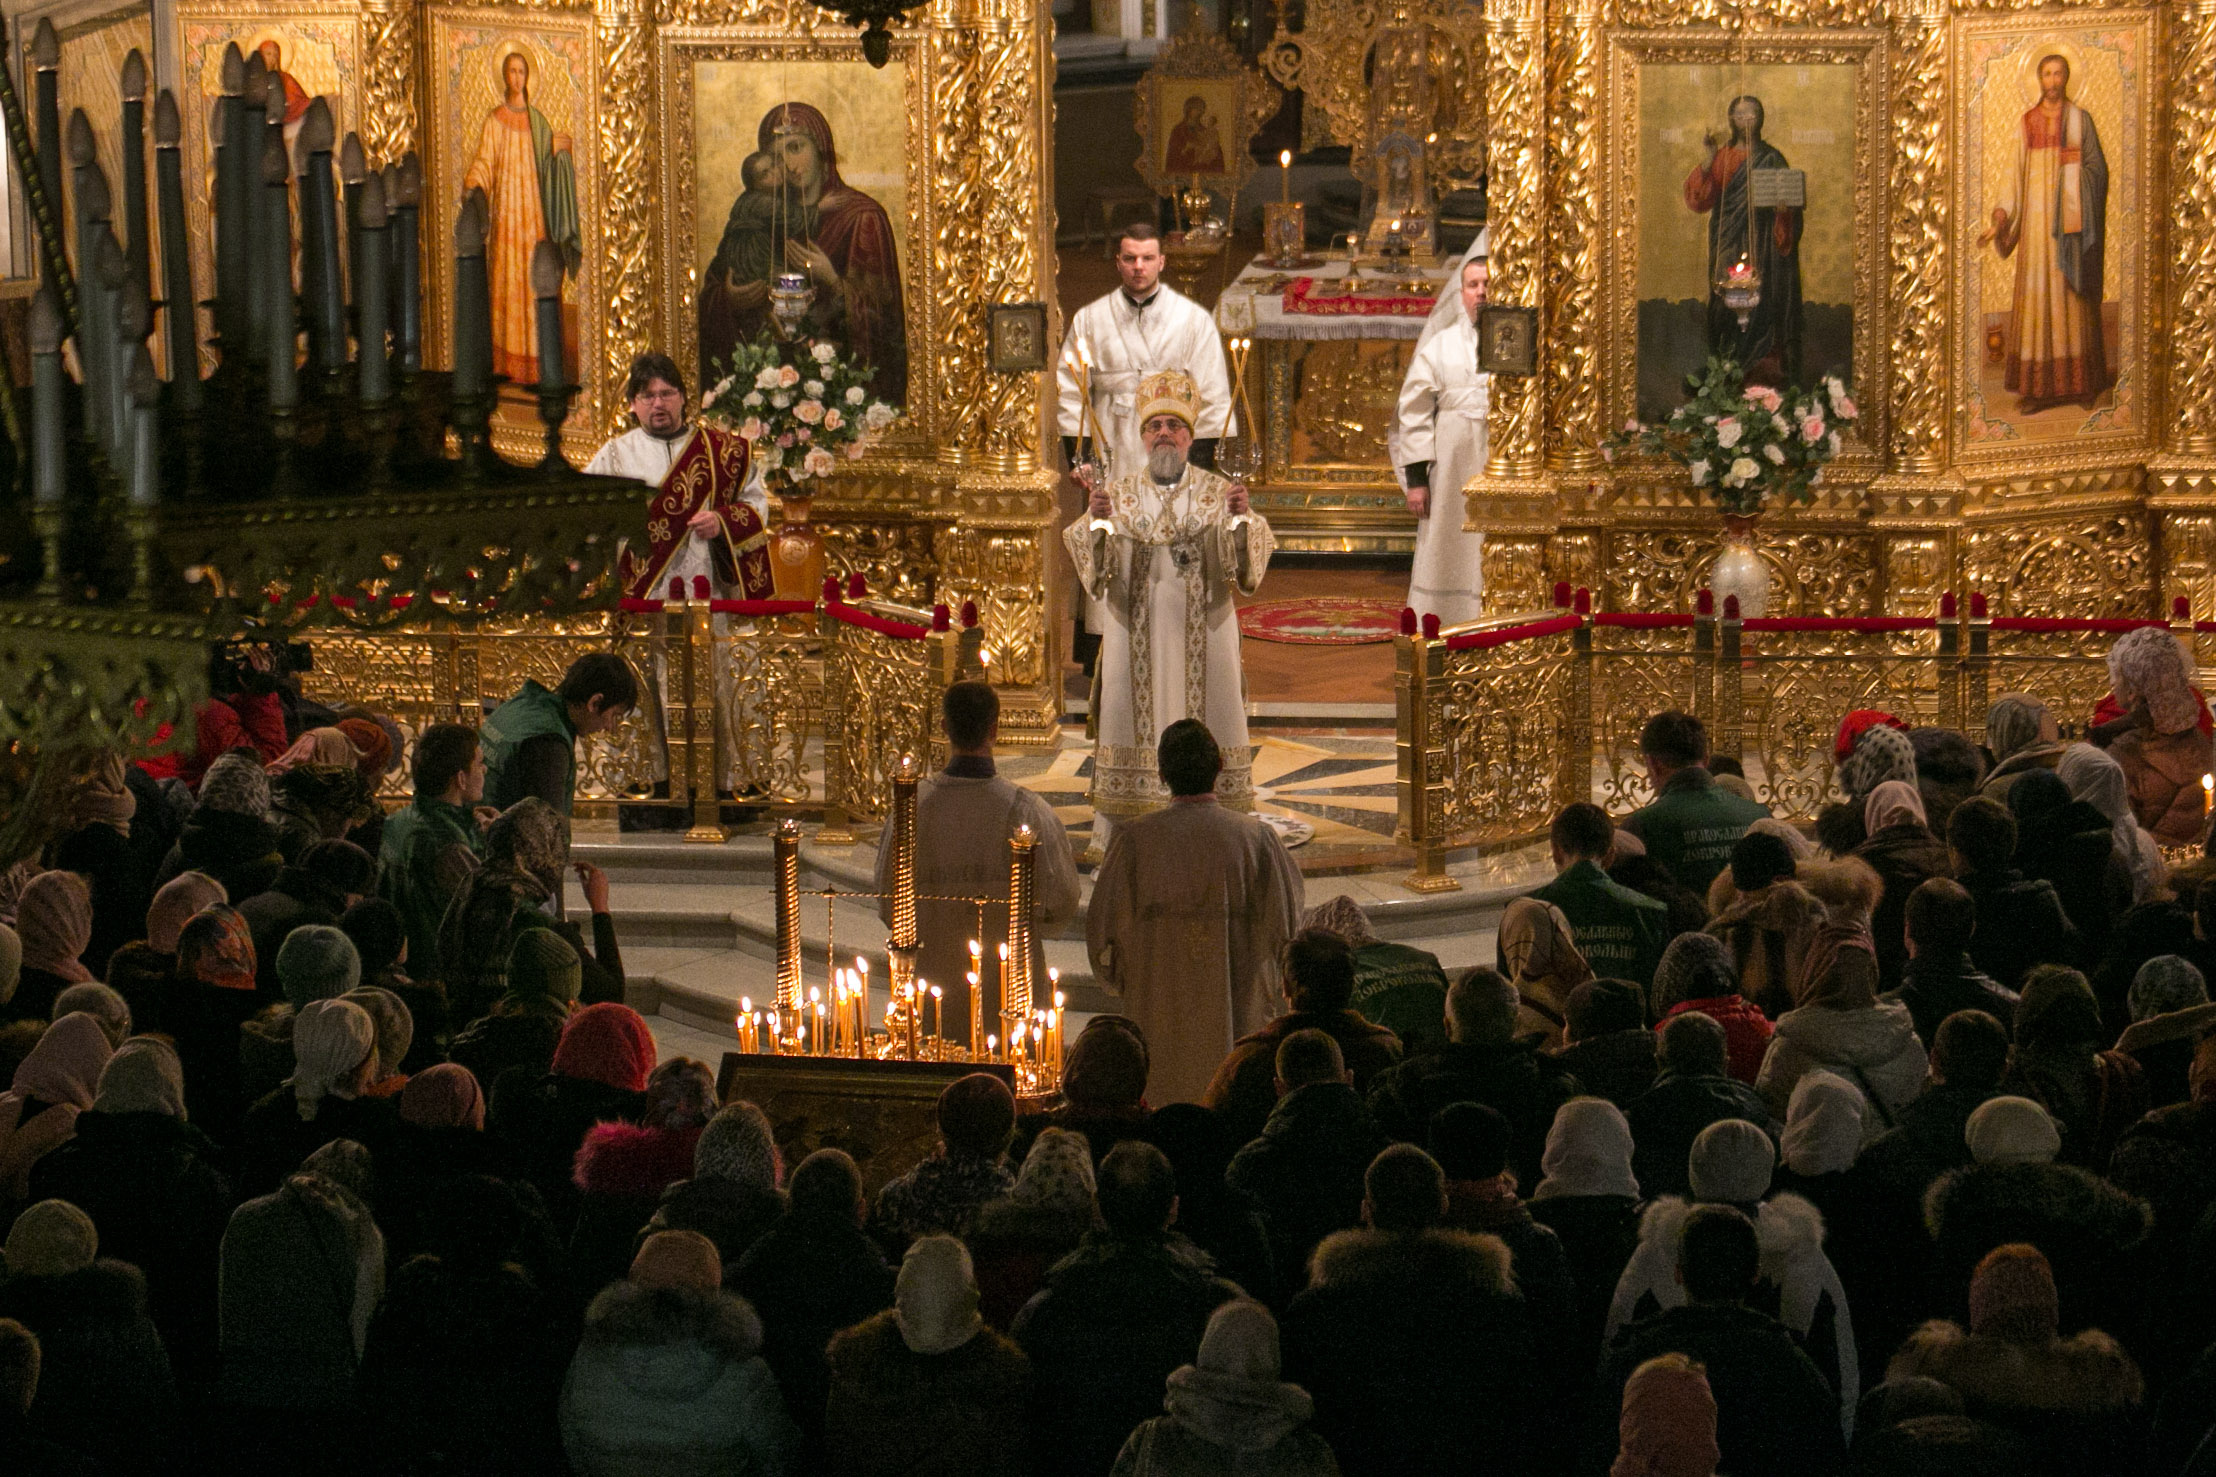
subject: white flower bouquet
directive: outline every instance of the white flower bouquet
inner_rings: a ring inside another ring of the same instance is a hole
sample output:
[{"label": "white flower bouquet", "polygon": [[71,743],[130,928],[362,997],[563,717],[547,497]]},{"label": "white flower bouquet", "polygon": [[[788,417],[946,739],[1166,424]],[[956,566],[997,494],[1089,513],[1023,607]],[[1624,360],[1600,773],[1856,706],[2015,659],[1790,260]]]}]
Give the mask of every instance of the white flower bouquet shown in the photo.
[{"label": "white flower bouquet", "polygon": [[723,377],[708,391],[701,408],[701,419],[733,431],[750,442],[755,460],[773,491],[805,491],[804,484],[829,476],[842,459],[858,459],[900,413],[899,408],[871,397],[867,386],[875,371],[828,342],[807,340],[782,345],[766,332],[734,350]]},{"label": "white flower bouquet", "polygon": [[1669,458],[1686,467],[1694,486],[1710,488],[1723,512],[1739,516],[1757,515],[1772,496],[1805,502],[1821,479],[1822,466],[1840,453],[1842,429],[1859,419],[1858,407],[1839,378],[1828,375],[1816,391],[1746,384],[1740,367],[1731,359],[1711,356],[1703,375],[1687,377],[1688,398],[1661,425],[1649,426],[1633,420],[1606,442],[1604,456],[1630,449]]}]

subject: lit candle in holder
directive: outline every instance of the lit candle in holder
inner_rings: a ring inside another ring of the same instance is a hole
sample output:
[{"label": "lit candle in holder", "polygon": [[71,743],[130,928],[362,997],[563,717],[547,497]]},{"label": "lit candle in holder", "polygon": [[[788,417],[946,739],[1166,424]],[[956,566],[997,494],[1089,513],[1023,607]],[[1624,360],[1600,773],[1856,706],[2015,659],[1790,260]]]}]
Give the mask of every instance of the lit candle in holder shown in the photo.
[{"label": "lit candle in holder", "polygon": [[2211,814],[2212,803],[2216,803],[2216,774],[2204,774],[2201,780],[2204,800],[2204,818]]},{"label": "lit candle in holder", "polygon": [[943,990],[938,986],[931,986],[929,992],[932,1004],[931,1035],[935,1041],[941,1037]]},{"label": "lit candle in holder", "polygon": [[998,1049],[998,1039],[996,1035],[988,1034],[985,1039],[986,1043],[986,1049],[985,1060],[989,1062],[997,1059]]},{"label": "lit candle in holder", "polygon": [[753,1009],[750,997],[742,996],[741,1005],[741,1013],[738,1019],[742,1051],[752,1054],[756,1049],[755,1037],[752,1027]]},{"label": "lit candle in holder", "polygon": [[1290,203],[1290,167],[1292,160],[1292,153],[1289,149],[1281,151],[1280,157],[1281,173],[1281,202]]}]

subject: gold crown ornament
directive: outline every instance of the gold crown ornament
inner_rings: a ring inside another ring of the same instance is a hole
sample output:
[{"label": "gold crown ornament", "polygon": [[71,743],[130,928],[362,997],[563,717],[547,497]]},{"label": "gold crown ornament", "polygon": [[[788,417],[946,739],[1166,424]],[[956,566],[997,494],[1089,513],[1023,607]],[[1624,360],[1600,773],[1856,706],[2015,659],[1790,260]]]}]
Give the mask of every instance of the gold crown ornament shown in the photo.
[{"label": "gold crown ornament", "polygon": [[1184,370],[1166,370],[1151,374],[1142,379],[1138,388],[1138,422],[1142,426],[1158,415],[1170,415],[1182,420],[1189,429],[1197,427],[1199,394],[1192,376]]}]

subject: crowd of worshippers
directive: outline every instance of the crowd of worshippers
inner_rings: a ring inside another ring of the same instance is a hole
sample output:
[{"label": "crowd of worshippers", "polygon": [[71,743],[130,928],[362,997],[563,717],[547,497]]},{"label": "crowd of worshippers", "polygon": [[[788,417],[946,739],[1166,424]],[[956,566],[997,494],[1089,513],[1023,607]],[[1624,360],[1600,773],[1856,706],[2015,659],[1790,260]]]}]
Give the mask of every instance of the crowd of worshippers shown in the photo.
[{"label": "crowd of worshippers", "polygon": [[625,1005],[605,877],[578,866],[588,927],[563,919],[570,775],[553,755],[639,701],[629,669],[592,663],[487,720],[418,735],[410,806],[320,811],[311,801],[389,763],[370,716],[209,746],[168,776],[117,760],[84,777],[64,831],[0,898],[0,1226],[0,1470],[46,1473],[921,1474],[1512,1474],[1516,1477],[2216,1473],[2216,877],[2200,806],[2212,722],[2175,642],[2130,635],[2111,654],[2112,690],[2073,744],[2035,698],[2003,697],[1982,743],[1873,710],[1848,714],[1836,738],[1840,791],[1808,835],[1769,817],[1692,716],[1660,713],[1640,735],[1653,802],[1621,819],[1576,803],[1552,819],[1554,880],[1504,910],[1495,962],[1454,979],[1340,896],[1306,912],[1280,959],[1286,1012],[1236,1043],[1197,1103],[1150,1098],[1150,1041],[1129,1017],[1097,1015],[1070,1042],[1060,1102],[1026,1115],[997,1076],[960,1077],[938,1099],[936,1149],[870,1195],[854,1158],[825,1148],[788,1165],[760,1107],[720,1100],[706,1064],[658,1054],[644,1020]]}]

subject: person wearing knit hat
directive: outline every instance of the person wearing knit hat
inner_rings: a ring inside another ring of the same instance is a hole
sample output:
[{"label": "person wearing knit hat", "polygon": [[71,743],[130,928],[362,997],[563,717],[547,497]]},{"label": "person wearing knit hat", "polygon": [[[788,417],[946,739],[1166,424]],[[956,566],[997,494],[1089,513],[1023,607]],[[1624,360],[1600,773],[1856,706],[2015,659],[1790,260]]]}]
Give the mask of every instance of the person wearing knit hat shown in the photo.
[{"label": "person wearing knit hat", "polygon": [[1570,992],[1564,1003],[1564,1046],[1551,1053],[1556,1063],[1576,1076],[1586,1091],[1626,1107],[1653,1085],[1656,1069],[1656,1034],[1647,1028],[1644,993],[1637,983],[1620,977],[1586,980]]},{"label": "person wearing knit hat", "polygon": [[312,924],[294,929],[284,937],[276,955],[276,976],[287,1002],[297,1010],[317,1001],[336,999],[357,987],[360,981],[360,958],[351,940],[335,926]]},{"label": "person wearing knit hat", "polygon": [[1790,1172],[1789,1185],[1808,1193],[1808,1181],[1842,1175],[1853,1166],[1862,1144],[1866,1100],[1863,1094],[1845,1079],[1829,1071],[1814,1071],[1803,1076],[1791,1095],[1781,1146],[1783,1168]]},{"label": "person wearing knit hat", "polygon": [[148,1036],[124,1042],[102,1071],[93,1109],[107,1116],[150,1112],[182,1123],[187,1117],[183,1069],[174,1047],[164,1038]]},{"label": "person wearing knit hat", "polygon": [[872,1231],[888,1246],[902,1246],[917,1237],[930,1234],[967,1235],[983,1205],[1008,1193],[1016,1182],[1004,1158],[1016,1120],[1013,1093],[998,1075],[974,1072],[948,1085],[938,1100],[939,1146],[935,1152],[907,1174],[888,1182],[879,1192],[872,1214]]},{"label": "person wearing knit hat", "polygon": [[50,1019],[57,1020],[68,1014],[80,1012],[90,1015],[99,1022],[112,1047],[120,1047],[133,1031],[133,1009],[122,994],[107,984],[88,982],[71,986],[57,995]]},{"label": "person wearing knit hat", "polygon": [[782,1159],[770,1123],[760,1109],[751,1102],[737,1101],[724,1106],[710,1121],[697,1142],[694,1161],[695,1175],[772,1191],[781,1188],[783,1177]]},{"label": "person wearing knit hat", "polygon": [[1309,1427],[1315,1404],[1306,1391],[1281,1379],[1280,1339],[1276,1320],[1262,1304],[1241,1297],[1221,1305],[1211,1315],[1194,1362],[1172,1372],[1166,1381],[1165,1414],[1142,1423],[1127,1440],[1115,1470],[1136,1477],[1228,1477],[1237,1472],[1266,1471],[1278,1477],[1334,1477],[1340,1470],[1328,1444]]},{"label": "person wearing knit hat", "polygon": [[304,1122],[314,1121],[325,1097],[359,1098],[375,1070],[376,1026],[371,1016],[358,1005],[340,998],[311,1001],[299,1009],[293,1034],[296,1068],[291,1083],[299,1117]]},{"label": "person wearing knit hat", "polygon": [[[895,1306],[833,1337],[826,1354],[831,1379],[826,1408],[827,1470],[843,1477],[951,1477],[971,1473],[1008,1477],[1029,1469],[1027,1431],[1028,1360],[1012,1342],[985,1326],[977,1311],[978,1294],[966,1249],[951,1236],[928,1236],[916,1241],[903,1259],[896,1283]],[[886,1442],[887,1431],[929,1432],[928,1442]]]},{"label": "person wearing knit hat", "polygon": [[285,1083],[259,1099],[245,1114],[239,1133],[242,1187],[250,1196],[274,1189],[322,1144],[344,1137],[378,1150],[390,1143],[398,1109],[392,1099],[366,1099],[362,1094],[375,1069],[375,1025],[368,1013],[353,1002],[334,999],[310,1002],[291,1019],[294,1069]]},{"label": "person wearing knit hat", "polygon": [[1038,1134],[1024,1158],[1009,1196],[981,1206],[967,1238],[987,1322],[1004,1332],[1044,1282],[1048,1270],[1076,1248],[1099,1222],[1095,1169],[1086,1138],[1075,1131],[1049,1127]]},{"label": "person wearing knit hat", "polygon": [[1845,1288],[1825,1249],[1825,1218],[1805,1197],[1786,1191],[1771,1192],[1777,1153],[1768,1134],[1750,1121],[1724,1120],[1708,1126],[1695,1141],[1688,1166],[1693,1198],[1659,1197],[1642,1212],[1637,1246],[1614,1290],[1605,1334],[1610,1339],[1647,1310],[1683,1308],[1690,1296],[1678,1270],[1686,1228],[1696,1205],[1731,1205],[1756,1223],[1761,1276],[1776,1292],[1775,1318],[1802,1343],[1837,1400],[1842,1432],[1850,1437],[1860,1386],[1855,1327]]},{"label": "person wearing knit hat", "polygon": [[481,1086],[468,1068],[449,1062],[436,1064],[410,1077],[400,1095],[399,1114],[401,1122],[423,1128],[482,1131],[485,1119],[485,1104]]},{"label": "person wearing knit hat", "polygon": [[1609,1470],[1609,1477],[1715,1477],[1721,1453],[1717,1443],[1717,1403],[1702,1365],[1682,1354],[1666,1354],[1647,1360],[1634,1371],[1624,1389],[1619,1424],[1619,1451]]},{"label": "person wearing knit hat", "polygon": [[[543,1076],[526,1067],[513,1069],[512,1087],[500,1087],[495,1129],[512,1148],[520,1171],[536,1186],[559,1224],[574,1223],[581,1194],[573,1176],[578,1149],[596,1124],[619,1120],[637,1124],[650,1107],[644,1091],[656,1063],[656,1045],[644,1019],[630,1007],[610,1002],[592,1005],[567,1018]],[[486,1081],[487,1071],[458,1037],[451,1055]],[[491,1020],[519,1023],[527,1018],[502,1016]]]},{"label": "person wearing knit hat", "polygon": [[2007,1095],[1989,1098],[1970,1114],[1964,1136],[1974,1163],[1996,1165],[2052,1163],[2061,1148],[2061,1135],[2052,1117],[2041,1104],[2026,1097]]},{"label": "person wearing knit hat", "polygon": [[510,1014],[548,1013],[566,1018],[578,999],[582,983],[582,963],[575,949],[557,933],[546,929],[529,929],[517,935],[510,949],[507,967],[507,990],[501,998],[503,1009]]},{"label": "person wearing knit hat", "polygon": [[650,1289],[687,1288],[701,1292],[716,1292],[722,1287],[722,1259],[714,1243],[706,1236],[691,1230],[663,1230],[646,1236],[630,1266],[628,1277],[633,1284]]},{"label": "person wearing knit hat", "polygon": [[2100,1473],[2144,1470],[2136,1427],[2146,1391],[2139,1367],[2108,1333],[2089,1327],[2064,1340],[2059,1334],[2064,1308],[2048,1258],[2029,1243],[1999,1245],[1981,1258],[1969,1281],[1969,1328],[1947,1321],[1928,1322],[1911,1336],[1888,1364],[1887,1381],[1921,1376],[1936,1379],[1959,1392],[1968,1408],[1984,1419],[2038,1438],[2045,1471]]},{"label": "person wearing knit hat", "polygon": [[746,1250],[779,1223],[788,1206],[782,1188],[784,1165],[771,1123],[758,1107],[747,1101],[734,1101],[722,1107],[702,1130],[694,1147],[692,1178],[669,1187],[649,1223],[650,1229],[690,1229],[704,1234],[720,1248],[727,1263],[735,1267]]},{"label": "person wearing knit hat", "polygon": [[1122,1016],[1102,1015],[1092,1018],[1069,1046],[1065,1062],[1063,1093],[1070,1103],[1094,1113],[1135,1109],[1143,1102],[1151,1063],[1144,1036],[1136,1022]]},{"label": "person wearing knit hat", "polygon": [[393,1097],[403,1089],[407,1079],[400,1068],[413,1043],[415,1031],[414,1021],[407,1005],[392,991],[374,986],[358,986],[339,997],[360,1006],[371,1017],[376,1033],[374,1068],[364,1096]]},{"label": "person wearing knit hat", "polygon": [[495,1082],[507,1070],[520,1069],[535,1077],[549,1069],[576,1001],[582,977],[580,955],[563,935],[547,928],[530,927],[515,935],[504,965],[506,992],[493,1001],[489,1012],[454,1034],[446,1052],[449,1059],[467,1066],[482,1083]]},{"label": "person wearing knit hat", "polygon": [[350,741],[357,754],[357,768],[364,778],[375,786],[392,766],[394,747],[391,735],[382,724],[368,717],[345,717],[333,726]]},{"label": "person wearing knit hat", "polygon": [[28,1207],[13,1221],[2,1252],[9,1275],[15,1277],[60,1277],[92,1265],[99,1247],[96,1225],[84,1211],[61,1199],[46,1199]]},{"label": "person wearing knit hat", "polygon": [[190,918],[207,907],[229,903],[228,893],[220,882],[203,872],[188,870],[179,874],[156,891],[146,919],[146,941],[156,953],[174,955],[177,949],[179,933]]},{"label": "person wearing knit hat", "polygon": [[271,793],[267,770],[249,755],[234,751],[218,757],[208,768],[197,791],[197,808],[268,820],[271,808]]}]

